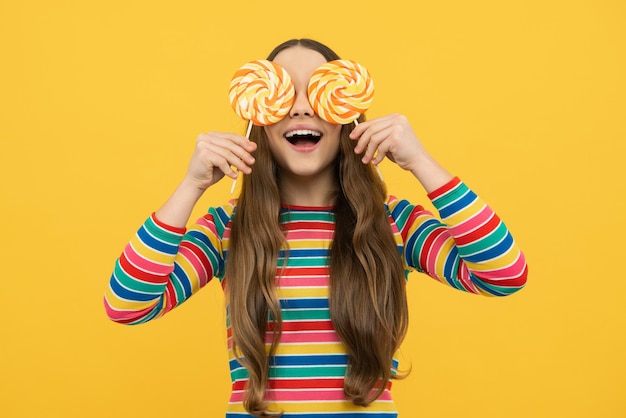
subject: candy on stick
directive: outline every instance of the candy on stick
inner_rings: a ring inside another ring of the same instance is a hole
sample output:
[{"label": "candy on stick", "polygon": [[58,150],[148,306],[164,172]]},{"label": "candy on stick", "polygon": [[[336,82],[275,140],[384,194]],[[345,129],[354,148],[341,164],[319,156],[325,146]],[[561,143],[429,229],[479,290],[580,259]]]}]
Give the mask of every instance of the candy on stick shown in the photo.
[{"label": "candy on stick", "polygon": [[[309,101],[317,115],[328,122],[336,124],[348,124],[352,122],[358,125],[358,117],[366,111],[372,103],[374,90],[373,80],[365,67],[353,61],[347,60],[334,60],[324,64],[314,71],[308,85],[308,93]],[[383,177],[377,165],[375,167],[382,181]]]},{"label": "candy on stick", "polygon": [[335,60],[326,63],[319,67],[313,74],[309,82],[308,89],[309,100],[314,110],[322,119],[335,124],[347,124],[354,121],[369,108],[373,99],[374,87],[373,81],[365,67],[353,61],[347,60]]},{"label": "candy on stick", "polygon": [[[268,60],[257,60],[243,65],[234,75],[229,86],[229,97],[231,105],[236,114],[242,118],[249,121],[246,135],[249,139],[252,124],[261,126],[276,123],[286,116],[293,104],[295,91],[292,81],[285,69]],[[236,183],[236,178],[231,187],[231,194],[233,193]]]},{"label": "candy on stick", "polygon": [[294,101],[295,91],[291,79],[286,71],[278,65],[268,60],[258,60],[243,65],[234,75],[230,83],[229,94],[230,103],[237,115],[260,126],[273,124],[281,120],[289,111]]}]

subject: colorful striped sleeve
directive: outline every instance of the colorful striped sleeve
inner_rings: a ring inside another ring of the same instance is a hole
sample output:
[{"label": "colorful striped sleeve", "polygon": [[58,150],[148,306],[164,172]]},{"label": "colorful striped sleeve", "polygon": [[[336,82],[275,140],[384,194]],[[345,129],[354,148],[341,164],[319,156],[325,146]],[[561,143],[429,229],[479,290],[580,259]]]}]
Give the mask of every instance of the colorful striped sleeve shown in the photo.
[{"label": "colorful striped sleeve", "polygon": [[484,202],[457,177],[428,195],[440,215],[441,221],[422,207],[412,205],[408,202],[391,197],[389,201],[389,208],[391,215],[402,237],[405,267],[425,273],[437,280],[454,288],[472,293],[493,296],[505,296],[520,290],[526,283],[528,269],[524,255],[518,247],[506,226]]},{"label": "colorful striped sleeve", "polygon": [[226,225],[230,220],[233,209],[232,204],[219,208],[212,208],[188,231],[184,228],[174,228],[159,221],[154,214],[148,218],[127,245],[120,257],[116,260],[115,267],[104,296],[104,304],[107,314],[111,320],[128,325],[143,323],[163,315],[181,304],[203,287],[215,276],[223,275],[224,259],[222,247],[222,236]]}]

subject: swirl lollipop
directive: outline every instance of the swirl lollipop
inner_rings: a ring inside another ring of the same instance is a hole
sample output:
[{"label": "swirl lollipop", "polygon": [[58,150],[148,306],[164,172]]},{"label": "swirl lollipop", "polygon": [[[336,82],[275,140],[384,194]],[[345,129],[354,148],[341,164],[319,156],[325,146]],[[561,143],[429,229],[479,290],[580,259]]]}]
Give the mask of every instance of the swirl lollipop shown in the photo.
[{"label": "swirl lollipop", "polygon": [[[313,73],[308,86],[308,92],[309,100],[314,110],[320,117],[328,122],[336,124],[348,124],[352,122],[358,125],[358,117],[368,109],[373,99],[374,87],[373,81],[365,67],[353,61],[347,60],[335,60],[326,63],[321,66]],[[384,181],[380,168],[376,165],[374,166],[381,180]]]},{"label": "swirl lollipop", "polygon": [[[242,118],[249,121],[246,135],[248,139],[253,124],[261,126],[275,123],[281,120],[289,111],[292,107],[295,95],[295,90],[289,74],[282,67],[268,60],[255,60],[244,65],[234,74],[229,87],[229,99],[232,107],[236,114]],[[236,178],[232,184],[230,192],[232,195],[236,185]]]},{"label": "swirl lollipop", "polygon": [[347,60],[335,60],[326,63],[319,67],[313,74],[309,82],[308,89],[309,100],[314,110],[320,117],[328,122],[336,124],[347,124],[353,122],[357,123],[357,118],[368,109],[373,99],[374,88],[373,81],[365,67],[353,61]]},{"label": "swirl lollipop", "polygon": [[293,104],[295,93],[291,79],[286,71],[281,67],[268,60],[258,60],[243,65],[234,75],[230,83],[229,94],[230,103],[237,115],[258,125],[269,125],[280,121],[289,111]]}]

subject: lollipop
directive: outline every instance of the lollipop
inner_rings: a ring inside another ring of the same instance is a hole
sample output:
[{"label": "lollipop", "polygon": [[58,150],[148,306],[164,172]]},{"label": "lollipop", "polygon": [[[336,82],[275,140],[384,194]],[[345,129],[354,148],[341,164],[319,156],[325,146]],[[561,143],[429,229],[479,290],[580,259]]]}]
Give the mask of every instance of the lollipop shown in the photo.
[{"label": "lollipop", "polygon": [[[229,86],[229,97],[231,105],[236,114],[249,121],[246,135],[248,139],[253,124],[260,125],[269,125],[280,121],[289,111],[292,107],[295,95],[295,91],[292,81],[285,69],[267,60],[257,60],[243,65],[234,75]],[[232,195],[236,185],[236,178],[232,184],[230,192]]]},{"label": "lollipop", "polygon": [[[336,124],[348,124],[352,122],[358,125],[358,117],[368,109],[373,99],[374,87],[372,78],[363,66],[353,61],[347,60],[334,60],[324,64],[314,71],[308,85],[308,92],[309,100],[314,110],[320,117],[328,122]],[[381,180],[384,181],[380,168],[376,165],[374,166]]]},{"label": "lollipop", "polygon": [[235,73],[230,84],[229,93],[230,103],[237,115],[258,125],[269,125],[280,121],[289,111],[293,104],[295,93],[293,85],[287,72],[281,67],[268,60],[257,60],[244,65]]},{"label": "lollipop", "polygon": [[328,122],[336,124],[347,124],[356,121],[358,117],[368,109],[373,99],[374,86],[371,78],[365,67],[353,61],[347,60],[334,60],[323,65],[314,72],[309,82],[308,89],[309,100],[314,110],[320,117]]}]

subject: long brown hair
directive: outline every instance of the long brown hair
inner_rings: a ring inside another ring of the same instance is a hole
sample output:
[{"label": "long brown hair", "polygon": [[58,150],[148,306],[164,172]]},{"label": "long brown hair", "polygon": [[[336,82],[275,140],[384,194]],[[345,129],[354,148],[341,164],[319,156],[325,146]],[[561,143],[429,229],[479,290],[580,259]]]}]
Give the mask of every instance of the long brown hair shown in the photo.
[{"label": "long brown hair", "polygon": [[[335,232],[330,254],[330,287],[329,306],[332,323],[347,351],[348,365],[344,381],[344,395],[356,405],[367,406],[381,395],[390,380],[402,377],[392,371],[392,360],[407,331],[408,313],[403,265],[390,227],[388,215],[385,209],[386,188],[371,165],[364,165],[353,151],[355,143],[347,137],[353,128],[353,124],[341,126],[340,149],[335,162],[335,169],[339,187],[335,200]],[[279,220],[281,204],[280,171],[273,159],[267,143],[267,137],[262,127],[254,126],[249,137],[257,143],[253,172],[243,178],[242,189],[233,218],[226,268],[226,287],[229,300],[229,316],[232,333],[232,349],[249,374],[244,405],[249,414],[261,417],[271,416],[265,398],[270,362],[276,352],[282,330],[282,318],[280,304],[276,294],[275,280],[280,271],[277,261],[279,250],[288,248]],[[329,61],[340,58],[329,47],[310,39],[294,39],[277,46],[267,58],[271,61],[282,50],[298,45],[317,51]],[[267,332],[271,332],[271,344],[268,355],[265,342]],[[268,331],[268,317],[272,322],[272,331]]]}]

